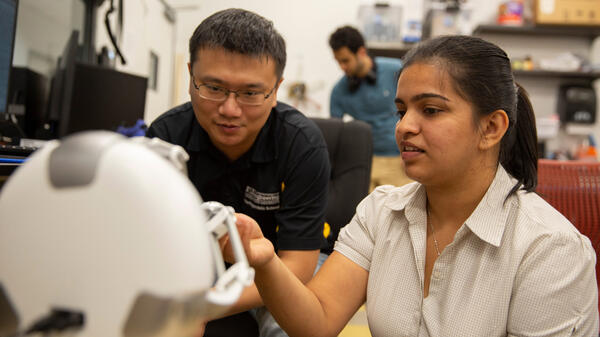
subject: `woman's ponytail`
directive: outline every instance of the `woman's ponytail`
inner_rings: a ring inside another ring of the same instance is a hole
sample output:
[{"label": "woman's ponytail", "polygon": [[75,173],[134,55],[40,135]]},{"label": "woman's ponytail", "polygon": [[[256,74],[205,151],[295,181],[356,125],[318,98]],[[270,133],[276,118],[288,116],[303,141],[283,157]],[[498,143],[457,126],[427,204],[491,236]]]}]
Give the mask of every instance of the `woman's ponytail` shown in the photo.
[{"label": "woman's ponytail", "polygon": [[[530,192],[534,191],[537,185],[537,165],[538,161],[537,142],[537,133],[533,108],[530,101],[527,93],[524,88],[517,84],[517,96],[516,119],[502,141],[500,153],[500,162],[510,175],[516,178],[522,184],[524,189]],[[516,186],[513,191],[517,190],[519,186]]]}]

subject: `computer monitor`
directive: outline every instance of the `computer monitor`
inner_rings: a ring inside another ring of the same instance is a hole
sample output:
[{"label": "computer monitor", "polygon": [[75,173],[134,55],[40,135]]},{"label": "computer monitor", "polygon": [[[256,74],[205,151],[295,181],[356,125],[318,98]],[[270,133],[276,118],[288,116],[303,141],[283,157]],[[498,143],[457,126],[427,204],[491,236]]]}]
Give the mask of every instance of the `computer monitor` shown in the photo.
[{"label": "computer monitor", "polygon": [[51,127],[50,138],[61,138],[69,134],[80,131],[98,129],[116,131],[119,126],[133,126],[139,118],[143,120],[144,116],[147,82],[147,78],[122,72],[109,68],[83,63],[80,54],[81,49],[78,43],[78,31],[73,31],[58,62],[55,74],[52,80],[49,101],[48,120]]},{"label": "computer monitor", "polygon": [[77,60],[79,31],[73,30],[67,42],[62,54],[58,59],[54,75],[52,79],[48,105],[48,120],[52,127],[52,134],[56,137],[61,136],[65,134],[64,126],[62,122],[69,120],[70,107],[70,103],[73,81],[75,64]]},{"label": "computer monitor", "polygon": [[63,114],[61,123],[59,138],[74,132],[96,129],[116,131],[119,126],[131,127],[140,119],[144,118],[147,84],[147,78],[122,72],[111,68],[81,63],[76,63],[73,75],[73,83],[70,98],[68,113]]},{"label": "computer monitor", "polygon": [[15,32],[18,0],[0,0],[0,116],[5,114],[7,112],[8,94],[8,88],[12,63]]}]

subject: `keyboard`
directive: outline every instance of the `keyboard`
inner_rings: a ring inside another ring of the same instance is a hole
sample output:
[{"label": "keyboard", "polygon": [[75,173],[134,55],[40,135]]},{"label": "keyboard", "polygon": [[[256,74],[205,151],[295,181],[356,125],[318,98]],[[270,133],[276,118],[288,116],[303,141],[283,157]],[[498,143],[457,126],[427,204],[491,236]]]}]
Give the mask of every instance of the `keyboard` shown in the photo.
[{"label": "keyboard", "polygon": [[34,146],[11,145],[4,145],[0,144],[0,156],[7,157],[27,157],[39,148]]}]

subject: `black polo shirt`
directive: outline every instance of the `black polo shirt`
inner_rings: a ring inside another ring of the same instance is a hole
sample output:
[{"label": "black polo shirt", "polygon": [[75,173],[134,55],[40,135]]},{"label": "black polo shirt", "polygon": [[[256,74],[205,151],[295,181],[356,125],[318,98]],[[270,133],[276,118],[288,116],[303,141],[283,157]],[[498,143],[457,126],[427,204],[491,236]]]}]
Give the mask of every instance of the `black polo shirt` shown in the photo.
[{"label": "black polo shirt", "polygon": [[323,228],[330,168],[326,144],[318,127],[295,108],[279,102],[272,110],[268,119],[250,150],[233,163],[212,144],[207,134],[196,120],[191,103],[189,102],[172,109],[156,119],[148,129],[147,136],[160,138],[168,142],[182,146],[189,153],[188,174],[204,201],[216,201],[234,208],[236,212],[247,214],[258,222],[265,236],[272,241],[277,250],[308,250],[319,249],[323,242]]}]

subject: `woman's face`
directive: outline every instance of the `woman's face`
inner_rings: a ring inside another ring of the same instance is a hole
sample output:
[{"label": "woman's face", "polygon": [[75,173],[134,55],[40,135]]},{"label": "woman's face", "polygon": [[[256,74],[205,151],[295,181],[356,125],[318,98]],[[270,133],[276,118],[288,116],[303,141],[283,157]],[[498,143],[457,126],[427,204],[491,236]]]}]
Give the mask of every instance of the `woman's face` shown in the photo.
[{"label": "woman's face", "polygon": [[397,88],[396,103],[400,118],[396,126],[396,139],[404,161],[407,176],[426,185],[436,186],[457,185],[464,183],[474,174],[479,174],[483,159],[482,152],[477,148],[482,139],[473,119],[473,110],[471,104],[461,97],[454,89],[452,79],[443,67],[434,63],[415,63],[404,69],[400,75]]}]

